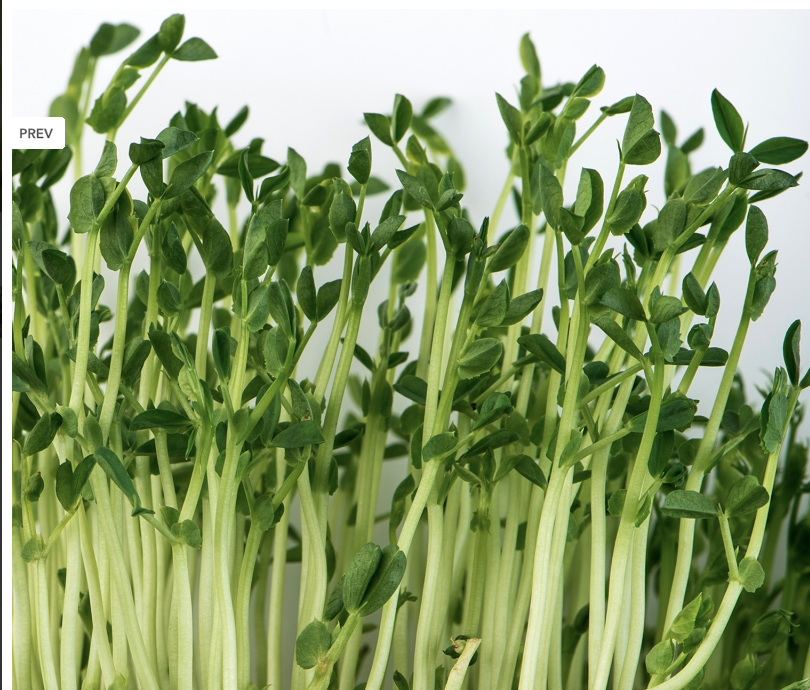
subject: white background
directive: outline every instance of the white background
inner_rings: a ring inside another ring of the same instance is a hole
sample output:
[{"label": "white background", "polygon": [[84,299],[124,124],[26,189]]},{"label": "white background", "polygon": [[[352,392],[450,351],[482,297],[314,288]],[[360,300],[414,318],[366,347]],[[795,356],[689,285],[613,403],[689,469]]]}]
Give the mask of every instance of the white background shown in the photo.
[{"label": "white background", "polygon": [[[219,105],[222,124],[247,103],[252,114],[236,140],[241,146],[256,136],[266,139],[264,153],[283,162],[288,145],[298,149],[314,173],[328,161],[346,162],[352,144],[368,134],[361,117],[364,111],[389,112],[395,92],[406,94],[418,110],[431,96],[448,95],[455,105],[435,122],[465,166],[468,184],[464,201],[476,222],[491,213],[508,169],[503,154],[507,138],[494,101],[495,90],[516,103],[515,90],[522,73],[516,46],[522,33],[530,31],[540,54],[546,85],[576,80],[595,62],[607,73],[607,85],[581,122],[580,132],[596,118],[598,106],[641,92],[656,110],[667,109],[679,126],[679,143],[701,125],[706,128],[706,144],[692,157],[695,171],[711,165],[727,165],[729,152],[713,128],[709,96],[716,86],[750,123],[749,147],[769,137],[784,135],[810,139],[810,15],[806,12],[521,11],[415,10],[405,11],[333,11],[243,10],[231,9],[187,11],[186,36],[199,35],[208,41],[221,56],[214,62],[169,64],[117,136],[122,158],[127,144],[141,136],[155,136],[187,99],[206,109]],[[64,90],[75,54],[102,21],[133,23],[148,37],[175,7],[159,11],[111,6],[105,9],[12,10],[13,30],[4,36],[4,82],[5,116],[46,116],[51,99]],[[765,372],[780,364],[783,333],[794,318],[801,318],[806,325],[805,366],[810,362],[810,226],[810,193],[806,184],[762,205],[772,229],[770,247],[780,249],[776,291],[763,317],[751,327],[740,365],[751,395],[756,396],[751,383],[765,383]],[[729,349],[739,316],[748,266],[740,231],[734,238],[714,273],[723,298],[715,344]],[[570,199],[581,165],[598,169],[609,189],[617,166],[615,141],[622,136],[624,116],[606,122],[572,161],[566,192]],[[626,180],[642,172],[650,176],[646,222],[663,202],[663,156],[655,165],[627,172]],[[707,415],[719,374],[702,369],[691,393],[705,402],[700,411]],[[393,184],[396,160],[374,139],[374,173]],[[96,74],[96,92],[104,88],[123,55],[102,59]],[[92,169],[103,140],[88,130],[85,135],[85,169]],[[377,336],[373,309],[360,342],[373,349]],[[67,216],[67,183],[57,193],[58,211]],[[317,270],[318,283],[337,276],[337,267]],[[499,229],[508,229],[516,220],[510,204]],[[421,290],[410,302],[417,318],[425,296]],[[384,274],[370,297],[375,303],[383,298]],[[313,357],[302,363],[304,374],[313,374],[318,361]],[[808,165],[807,159],[783,167],[794,174]],[[368,219],[377,219],[380,203],[370,203]],[[415,336],[407,347],[416,352]],[[114,305],[111,294],[101,301]],[[4,314],[11,315],[7,296]]]}]

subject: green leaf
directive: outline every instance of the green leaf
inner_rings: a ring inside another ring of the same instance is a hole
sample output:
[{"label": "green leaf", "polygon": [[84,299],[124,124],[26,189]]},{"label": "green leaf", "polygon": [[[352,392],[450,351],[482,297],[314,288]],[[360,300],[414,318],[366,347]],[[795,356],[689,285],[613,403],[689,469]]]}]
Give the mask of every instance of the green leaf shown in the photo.
[{"label": "green leaf", "polygon": [[666,515],[673,518],[696,519],[713,518],[718,516],[718,509],[715,503],[706,496],[696,491],[680,490],[674,490],[667,495],[662,511]]},{"label": "green leaf", "polygon": [[443,459],[454,450],[458,441],[454,434],[445,431],[444,433],[432,436],[424,445],[421,452],[422,461],[425,463],[435,459]]},{"label": "green leaf", "polygon": [[778,165],[788,163],[799,158],[805,154],[808,148],[808,142],[790,137],[775,137],[766,140],[753,148],[749,153],[761,163],[772,165]]},{"label": "green leaf", "polygon": [[732,156],[729,165],[729,179],[732,184],[737,185],[743,180],[754,170],[758,167],[759,163],[755,157],[747,153],[737,153]]},{"label": "green leaf", "polygon": [[395,215],[388,218],[378,225],[372,233],[370,238],[372,247],[377,251],[381,251],[405,221],[405,215]]},{"label": "green leaf", "polygon": [[257,498],[254,502],[251,514],[252,519],[262,531],[267,531],[274,527],[282,517],[284,510],[284,505],[282,502],[276,510],[273,505],[274,493],[268,492]]},{"label": "green leaf", "polygon": [[727,517],[736,517],[754,512],[768,503],[769,499],[768,491],[760,485],[758,479],[752,475],[746,475],[735,483],[731,488],[727,497],[725,513]]},{"label": "green leaf", "polygon": [[458,374],[461,379],[470,379],[487,372],[497,363],[501,356],[503,351],[502,343],[497,338],[481,338],[474,341],[458,361]]},{"label": "green leaf", "polygon": [[179,313],[182,307],[182,299],[178,289],[173,283],[166,281],[162,281],[157,291],[157,304],[161,313],[167,316],[174,317]]},{"label": "green leaf", "polygon": [[529,230],[526,226],[521,224],[514,228],[498,246],[498,248],[494,255],[489,259],[487,267],[491,273],[499,272],[510,268],[516,264],[523,255],[529,242],[530,234]]},{"label": "green leaf", "polygon": [[528,455],[520,455],[514,465],[514,467],[519,474],[535,485],[545,490],[547,487],[547,480],[537,462]]},{"label": "green leaf", "polygon": [[400,94],[396,94],[394,104],[391,127],[393,141],[398,143],[404,136],[410,127],[413,114],[413,110],[411,102],[404,96]]},{"label": "green leaf", "polygon": [[70,460],[60,464],[57,470],[55,480],[55,490],[57,498],[65,511],[70,511],[75,503],[76,496],[74,493],[74,473]]},{"label": "green leaf", "polygon": [[645,666],[648,673],[652,675],[659,674],[663,674],[669,667],[674,659],[674,652],[671,641],[667,640],[663,640],[655,645],[647,655],[645,661]]},{"label": "green leaf", "polygon": [[202,39],[197,37],[192,37],[183,43],[170,57],[182,61],[200,61],[214,59],[218,57],[214,50]]},{"label": "green leaf", "polygon": [[86,233],[92,229],[105,203],[106,197],[102,184],[95,175],[88,175],[78,179],[70,190],[70,210],[68,218],[75,233]]},{"label": "green leaf", "polygon": [[113,54],[123,49],[134,41],[140,34],[140,30],[133,26],[125,23],[114,25],[103,23],[99,28],[89,44],[89,54],[95,57],[99,57]]},{"label": "green leaf", "polygon": [[356,205],[351,196],[347,194],[337,184],[335,185],[337,192],[329,209],[329,222],[330,228],[336,239],[340,243],[346,242],[346,233],[345,228],[348,222],[355,222],[356,212]]},{"label": "green leaf", "polygon": [[299,305],[304,313],[312,323],[318,320],[316,287],[311,266],[307,265],[302,270],[296,285],[296,291]]},{"label": "green leaf", "polygon": [[662,324],[665,322],[678,317],[687,310],[681,303],[679,299],[669,296],[661,296],[651,305],[649,321],[655,324]]},{"label": "green leaf", "polygon": [[205,172],[212,160],[213,154],[212,150],[197,155],[190,159],[179,164],[174,170],[169,181],[169,185],[163,195],[163,199],[169,199],[178,196],[191,187]]},{"label": "green leaf", "polygon": [[[676,396],[662,403],[659,414],[656,431],[660,432],[674,430],[681,430],[688,427],[693,421],[697,408],[696,402],[686,397]],[[640,433],[644,430],[647,420],[648,410],[630,420],[628,427],[632,432]]]},{"label": "green leaf", "polygon": [[121,373],[122,380],[132,382],[137,379],[152,349],[152,346],[150,341],[136,337],[127,344],[124,354],[124,358]]},{"label": "green leaf", "polygon": [[573,210],[576,215],[583,218],[584,222],[581,231],[586,234],[595,226],[602,215],[604,200],[604,184],[598,171],[592,169],[582,168],[575,204]]},{"label": "green leaf", "polygon": [[521,335],[518,339],[518,343],[528,352],[547,364],[553,369],[561,374],[565,374],[566,363],[565,358],[547,336],[540,334]]},{"label": "green leaf", "polygon": [[716,198],[728,175],[728,171],[719,168],[709,168],[693,176],[689,181],[684,191],[683,196],[684,201],[692,203],[701,206],[707,205]]},{"label": "green leaf", "polygon": [[800,363],[801,320],[796,320],[791,324],[786,333],[783,345],[783,355],[786,369],[790,381],[794,386],[799,384],[799,379],[801,374]]},{"label": "green leaf", "polygon": [[533,312],[542,299],[543,293],[542,289],[537,289],[514,298],[510,302],[505,316],[500,323],[501,326],[508,326],[522,322],[529,314]]},{"label": "green leaf", "polygon": [[179,413],[171,410],[159,409],[155,409],[147,410],[135,416],[130,425],[131,432],[147,429],[160,429],[169,432],[175,432],[192,426],[191,420]]},{"label": "green leaf", "polygon": [[624,134],[621,148],[624,155],[628,152],[652,130],[654,126],[654,119],[652,108],[647,100],[642,96],[637,93],[633,99],[632,106]]},{"label": "green leaf", "polygon": [[544,213],[548,222],[554,229],[558,229],[560,224],[560,212],[563,202],[563,194],[561,185],[554,173],[543,165],[539,165],[539,196],[543,213]]},{"label": "green leaf", "polygon": [[53,441],[62,423],[62,416],[55,412],[47,414],[43,414],[36,423],[26,437],[23,447],[23,455],[30,456],[42,451],[49,447]]},{"label": "green leaf", "polygon": [[[381,608],[397,590],[404,574],[407,562],[404,552],[400,550],[396,544],[391,544],[382,549],[380,561],[365,590],[362,604],[359,611],[362,616],[367,616]],[[345,584],[344,586],[344,606],[345,604]]]},{"label": "green leaf", "polygon": [[102,447],[98,447],[95,452],[95,461],[118,487],[131,503],[133,507],[132,515],[133,517],[143,513],[153,513],[154,511],[143,507],[138,493],[132,480],[116,454],[108,448]]},{"label": "green leaf", "polygon": [[371,173],[372,157],[370,137],[366,137],[353,145],[347,168],[349,172],[359,184],[367,184]]},{"label": "green leaf", "polygon": [[539,83],[541,80],[541,69],[535,46],[530,37],[529,33],[525,33],[521,38],[519,45],[519,52],[522,65],[527,74],[531,76]]},{"label": "green leaf", "polygon": [[307,168],[304,158],[292,148],[288,146],[287,155],[287,164],[290,169],[290,185],[295,195],[299,200],[303,199],[305,194],[306,176]]},{"label": "green leaf", "polygon": [[476,317],[475,323],[477,327],[482,328],[500,325],[507,312],[509,303],[509,292],[507,283],[503,279],[486,298],[480,308]]},{"label": "green leaf", "polygon": [[666,203],[659,213],[653,237],[654,247],[656,252],[663,251],[675,241],[682,233],[686,226],[687,214],[687,207],[685,202],[681,199],[673,199]]},{"label": "green leaf", "polygon": [[158,33],[148,39],[126,59],[124,63],[138,69],[142,69],[150,66],[156,62],[162,53]]},{"label": "green leaf", "polygon": [[373,134],[383,143],[388,146],[393,146],[393,140],[391,134],[391,124],[389,118],[384,115],[376,113],[364,113],[364,118],[366,123]]},{"label": "green leaf", "polygon": [[744,189],[771,192],[780,191],[792,187],[798,186],[797,178],[790,174],[784,171],[776,169],[761,169],[754,172],[743,180],[737,184]]},{"label": "green leaf", "polygon": [[768,225],[767,220],[763,212],[756,206],[750,206],[746,223],[745,239],[746,247],[746,251],[751,265],[755,266],[768,241]]},{"label": "green leaf", "polygon": [[233,269],[233,252],[231,240],[227,232],[215,218],[211,218],[206,224],[203,233],[203,259],[208,270],[219,280],[223,280],[230,275]]},{"label": "green leaf", "polygon": [[244,105],[226,126],[223,131],[226,137],[231,137],[239,131],[246,121],[249,115],[249,109],[247,105]]},{"label": "green leaf", "polygon": [[501,116],[513,143],[518,146],[522,146],[523,128],[522,116],[519,110],[507,102],[500,94],[496,93],[496,100]]},{"label": "green leaf", "polygon": [[475,431],[496,421],[504,414],[509,414],[513,408],[510,398],[503,393],[496,392],[488,396],[485,400],[480,409],[478,418],[470,429]]},{"label": "green leaf", "polygon": [[[677,614],[669,630],[665,636],[668,639],[673,639],[682,644],[695,628],[695,623],[700,612],[703,601],[702,592]],[[683,493],[678,491],[670,493],[670,497],[673,493]]]},{"label": "green leaf", "polygon": [[22,560],[26,563],[30,563],[41,558],[44,550],[44,546],[39,536],[35,536],[28,540],[23,546],[21,553]]},{"label": "green leaf", "polygon": [[313,420],[305,420],[297,423],[292,424],[274,437],[270,447],[291,448],[300,448],[309,445],[318,445],[325,442],[320,426]]},{"label": "green leaf", "polygon": [[167,54],[171,54],[179,44],[184,32],[185,22],[185,17],[181,14],[173,14],[162,22],[158,35],[158,41],[163,52]]},{"label": "green leaf", "polygon": [[382,557],[382,552],[379,546],[373,542],[369,542],[361,547],[354,556],[345,574],[343,582],[343,600],[346,610],[351,613],[358,612],[362,604],[369,583],[380,565]]},{"label": "green leaf", "polygon": [[321,321],[331,312],[339,299],[342,280],[338,279],[324,284],[319,289],[317,295],[317,320]]},{"label": "green leaf", "polygon": [[592,98],[600,93],[605,83],[605,75],[604,70],[596,65],[593,65],[578,82],[573,91],[570,97]]},{"label": "green leaf", "polygon": [[646,315],[636,292],[627,288],[616,287],[609,290],[603,295],[600,301],[603,305],[614,311],[626,317],[640,321],[646,321]]},{"label": "green leaf", "polygon": [[202,548],[202,536],[198,526],[192,520],[188,519],[182,522],[172,525],[171,530],[172,534],[181,543],[198,550]]},{"label": "green leaf", "polygon": [[164,232],[161,243],[161,251],[168,267],[172,270],[181,275],[185,273],[187,268],[187,257],[175,223],[171,223],[168,229]]},{"label": "green leaf", "polygon": [[47,242],[33,241],[29,241],[27,245],[34,261],[40,269],[46,275],[57,284],[63,284],[75,278],[75,267],[68,258],[68,255],[57,249]]},{"label": "green leaf", "polygon": [[753,593],[763,585],[765,580],[765,572],[758,560],[752,557],[746,557],[740,562],[739,569],[739,574],[740,582],[748,593]]},{"label": "green leaf", "polygon": [[623,161],[629,165],[648,165],[657,160],[661,153],[661,145],[659,133],[653,129],[649,129],[630,149],[623,149]]},{"label": "green leaf", "polygon": [[295,645],[295,659],[297,664],[304,669],[310,669],[314,667],[325,657],[332,643],[332,637],[327,627],[322,621],[315,619],[304,628],[298,636]]},{"label": "green leaf", "polygon": [[606,221],[611,227],[611,233],[618,236],[627,233],[640,219],[646,207],[646,199],[643,193],[634,187],[629,186],[621,192],[617,198],[616,203],[610,215],[606,217]]},{"label": "green leaf", "polygon": [[226,383],[230,380],[231,370],[231,338],[229,328],[226,327],[215,330],[212,340],[212,355],[216,371],[221,381]]},{"label": "green leaf", "polygon": [[612,493],[608,501],[608,511],[612,517],[621,517],[623,512],[627,491],[626,489],[619,489]]},{"label": "green leaf", "polygon": [[712,111],[716,127],[722,139],[736,154],[743,150],[745,131],[742,119],[735,108],[718,90],[714,89],[711,96]]},{"label": "green leaf", "polygon": [[696,315],[706,315],[707,297],[693,273],[687,273],[682,282],[683,299],[689,309]]},{"label": "green leaf", "polygon": [[405,190],[412,198],[425,208],[433,211],[433,204],[427,189],[420,179],[401,170],[396,170],[397,177]]}]

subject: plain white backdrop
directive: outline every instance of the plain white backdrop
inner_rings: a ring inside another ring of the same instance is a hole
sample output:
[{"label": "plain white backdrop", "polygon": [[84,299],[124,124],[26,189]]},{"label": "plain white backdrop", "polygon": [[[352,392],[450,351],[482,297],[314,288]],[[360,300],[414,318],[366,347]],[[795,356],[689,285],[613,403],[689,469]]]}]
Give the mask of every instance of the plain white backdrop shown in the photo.
[{"label": "plain white backdrop", "polygon": [[[734,103],[749,126],[748,146],[779,135],[810,139],[810,14],[805,11],[510,11],[434,10],[337,11],[243,10],[232,8],[187,10],[186,36],[202,36],[219,54],[218,61],[169,64],[116,137],[123,160],[128,143],[159,132],[188,99],[207,110],[218,105],[222,124],[247,103],[252,111],[236,142],[244,146],[255,136],[266,139],[264,153],[283,162],[289,145],[304,156],[312,173],[332,161],[346,164],[352,144],[368,133],[361,118],[364,111],[389,112],[395,92],[406,94],[418,110],[433,95],[450,96],[455,104],[435,121],[465,167],[467,184],[464,201],[475,223],[491,213],[508,170],[503,151],[508,140],[495,103],[495,90],[513,102],[522,73],[517,48],[521,34],[530,31],[539,51],[546,86],[577,79],[595,62],[607,72],[607,84],[581,122],[581,132],[598,116],[597,108],[638,92],[650,100],[656,113],[665,108],[679,126],[679,142],[703,125],[707,141],[693,157],[694,169],[727,164],[730,153],[713,127],[709,97],[715,87]],[[10,82],[4,85],[6,116],[46,116],[51,100],[64,90],[75,54],[103,21],[133,23],[148,38],[177,6],[158,11],[110,4],[106,9],[13,9],[10,48]],[[787,326],[798,317],[805,323],[805,362],[810,362],[810,189],[805,184],[761,205],[770,222],[770,248],[780,249],[776,291],[762,318],[751,326],[740,367],[756,405],[759,401],[752,384],[765,384],[766,373],[782,363],[782,339]],[[729,349],[739,317],[748,266],[740,231],[732,240],[714,273],[723,299],[714,344]],[[598,169],[609,188],[617,168],[616,140],[622,138],[624,115],[607,121],[571,161],[566,193],[571,198],[581,165]],[[626,173],[650,175],[647,221],[663,203],[663,157],[653,165]],[[394,185],[397,160],[374,139],[374,174]],[[703,369],[692,390],[707,415],[719,374]],[[125,54],[102,59],[96,73],[96,91],[103,89]],[[93,168],[104,138],[85,132],[85,172]],[[373,349],[376,342],[376,317],[371,309],[360,342]],[[66,217],[68,185],[64,180],[56,196],[59,213]],[[316,270],[318,283],[338,276],[337,264]],[[409,300],[418,323],[425,296],[422,290]],[[498,232],[511,227],[517,219],[510,203]],[[808,166],[808,157],[783,167],[793,174]],[[380,197],[367,204],[369,220],[377,219]],[[386,275],[380,275],[376,302],[384,298]],[[303,375],[314,373],[317,361],[302,362]],[[407,349],[418,349],[413,336]],[[101,301],[115,304],[110,293]],[[6,296],[5,314],[12,313]]]}]

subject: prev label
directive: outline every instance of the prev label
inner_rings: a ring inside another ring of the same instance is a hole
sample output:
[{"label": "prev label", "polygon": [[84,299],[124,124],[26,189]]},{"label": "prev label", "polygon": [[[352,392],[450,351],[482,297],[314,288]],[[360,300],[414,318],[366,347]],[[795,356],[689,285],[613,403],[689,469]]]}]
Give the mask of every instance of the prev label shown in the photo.
[{"label": "prev label", "polygon": [[15,117],[8,120],[6,135],[3,142],[15,149],[62,149],[65,145],[65,122],[63,117]]}]

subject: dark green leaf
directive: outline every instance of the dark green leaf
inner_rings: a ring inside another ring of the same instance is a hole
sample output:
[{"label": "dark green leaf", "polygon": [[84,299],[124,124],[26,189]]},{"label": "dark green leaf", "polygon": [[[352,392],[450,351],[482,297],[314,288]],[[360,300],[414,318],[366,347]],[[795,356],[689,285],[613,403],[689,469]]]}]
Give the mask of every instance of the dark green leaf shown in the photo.
[{"label": "dark green leaf", "polygon": [[507,326],[522,322],[529,314],[533,312],[542,299],[543,293],[542,289],[537,289],[516,297],[510,301],[505,317],[500,321],[500,325]]},{"label": "dark green leaf", "polygon": [[325,442],[322,432],[318,423],[313,420],[306,420],[291,425],[286,429],[275,436],[270,447],[291,448],[298,448],[310,445],[317,445]]},{"label": "dark green leaf", "polygon": [[324,284],[319,289],[317,295],[317,321],[323,320],[333,309],[339,298],[342,280],[338,279]]},{"label": "dark green leaf", "polygon": [[711,103],[714,120],[719,134],[723,140],[736,154],[743,150],[745,131],[742,119],[733,105],[716,89],[711,94]]},{"label": "dark green leaf", "polygon": [[673,319],[678,317],[687,310],[677,298],[669,296],[661,296],[651,305],[649,321],[655,324],[662,324]]},{"label": "dark green leaf", "polygon": [[62,416],[55,412],[42,415],[28,434],[23,445],[23,452],[26,456],[30,456],[40,452],[48,448],[53,441],[62,423]]},{"label": "dark green leaf", "polygon": [[158,40],[162,51],[167,54],[171,54],[178,45],[183,35],[185,24],[185,17],[181,14],[173,14],[162,22],[158,35]]},{"label": "dark green leaf", "polygon": [[735,517],[754,512],[768,503],[769,499],[768,491],[762,486],[754,475],[746,475],[735,483],[729,491],[726,503],[725,513],[727,517]]},{"label": "dark green leaf", "polygon": [[167,266],[172,270],[181,275],[186,272],[187,264],[187,257],[180,237],[175,224],[171,223],[169,227],[163,235],[161,246],[161,250]]},{"label": "dark green leaf", "polygon": [[798,384],[801,373],[800,364],[801,321],[796,319],[789,327],[786,333],[783,343],[783,355],[786,369],[790,381],[794,386]]},{"label": "dark green leaf", "polygon": [[737,153],[732,156],[729,165],[729,179],[732,184],[737,185],[746,178],[754,170],[758,167],[759,163],[755,157],[747,153]]},{"label": "dark green leaf", "polygon": [[217,55],[213,49],[202,39],[197,37],[192,37],[186,41],[172,54],[172,58],[182,61],[198,61],[216,59]]},{"label": "dark green leaf", "polygon": [[564,356],[560,353],[556,346],[544,334],[531,334],[518,337],[518,343],[530,353],[549,365],[553,369],[561,374],[565,373],[566,364]]},{"label": "dark green leaf", "polygon": [[[396,544],[391,544],[382,549],[381,557],[374,573],[367,585],[360,610],[362,616],[368,616],[383,606],[397,590],[404,574],[407,562],[404,552],[400,550]],[[344,606],[345,604],[345,584],[344,586]],[[350,572],[347,570],[347,579]]]},{"label": "dark green leaf", "polygon": [[529,243],[530,233],[527,227],[521,224],[512,230],[503,241],[501,241],[496,252],[489,260],[487,266],[490,272],[497,272],[505,270],[515,265],[523,255]]},{"label": "dark green leaf", "polygon": [[332,642],[331,634],[325,624],[319,620],[315,619],[304,628],[297,638],[295,646],[295,659],[297,664],[304,669],[310,669],[316,666],[319,662],[328,652]]},{"label": "dark green leaf", "polygon": [[527,455],[521,455],[514,466],[518,473],[535,485],[545,490],[547,486],[547,481],[542,471],[537,462]]},{"label": "dark green leaf", "polygon": [[143,507],[138,493],[132,480],[116,454],[108,448],[100,447],[95,450],[95,461],[105,472],[108,476],[118,487],[131,503],[133,507],[132,515],[135,516],[144,513],[153,513],[153,511]]},{"label": "dark green leaf", "polygon": [[179,164],[174,170],[171,176],[168,187],[163,195],[163,199],[169,199],[180,195],[190,187],[204,174],[206,169],[210,165],[213,155],[213,151],[208,151],[197,155],[190,159]]},{"label": "dark green leaf", "polygon": [[786,172],[776,169],[761,169],[754,172],[743,180],[738,183],[738,186],[750,190],[757,190],[769,192],[780,191],[792,187],[798,186],[797,178]]},{"label": "dark green leaf", "polygon": [[138,414],[132,421],[130,425],[130,430],[132,432],[144,429],[159,429],[170,432],[174,432],[192,426],[192,422],[188,418],[181,414],[170,410],[158,409],[151,409]]},{"label": "dark green leaf", "polygon": [[505,100],[500,94],[496,93],[496,100],[502,118],[512,140],[514,144],[518,146],[522,145],[523,129],[522,117],[520,111]]},{"label": "dark green leaf", "polygon": [[745,238],[747,255],[752,266],[755,266],[768,241],[768,227],[767,220],[763,212],[756,206],[750,206],[746,226],[746,231]]},{"label": "dark green leaf", "polygon": [[805,154],[808,148],[808,142],[790,137],[775,137],[762,142],[748,152],[761,163],[772,165],[778,165],[788,163],[799,158]]},{"label": "dark green leaf", "polygon": [[384,115],[376,113],[364,113],[364,118],[369,128],[376,137],[383,143],[389,146],[393,146],[393,140],[391,136],[391,124],[389,118]]},{"label": "dark green leaf", "polygon": [[487,372],[495,365],[502,355],[503,347],[500,341],[495,338],[481,338],[474,341],[461,357],[458,363],[458,374],[461,379],[470,379]]},{"label": "dark green leaf", "polygon": [[398,143],[404,136],[410,126],[413,114],[413,110],[411,102],[404,96],[400,94],[396,94],[394,102],[394,106],[391,124],[391,129],[393,137],[393,141]]},{"label": "dark green leaf", "polygon": [[696,491],[680,490],[674,490],[668,494],[661,511],[669,517],[676,518],[694,519],[713,518],[718,516],[718,509],[715,503],[706,496]]},{"label": "dark green leaf", "polygon": [[647,165],[652,163],[657,160],[661,153],[661,145],[659,133],[653,129],[649,129],[629,149],[623,149],[623,161],[629,165]]},{"label": "dark green leaf", "polygon": [[[674,430],[681,430],[689,426],[693,421],[697,408],[696,402],[688,398],[678,396],[670,399],[661,404],[656,430],[660,432]],[[640,433],[644,430],[649,412],[645,411],[629,421],[628,426],[631,432]]]},{"label": "dark green leaf", "polygon": [[707,297],[694,274],[690,272],[687,273],[682,282],[683,299],[689,309],[696,315],[706,315]]},{"label": "dark green leaf", "polygon": [[145,68],[150,66],[156,62],[162,53],[158,33],[146,40],[134,53],[129,56],[125,62],[126,64],[139,69]]},{"label": "dark green leaf", "polygon": [[70,210],[68,218],[75,233],[86,233],[92,229],[105,203],[105,194],[103,186],[95,175],[88,175],[78,179],[74,184],[70,192]]},{"label": "dark green leaf", "polygon": [[607,291],[600,300],[603,305],[626,317],[640,321],[646,321],[646,315],[639,299],[635,291],[625,288],[617,287]]},{"label": "dark green leaf", "polygon": [[382,554],[380,547],[374,543],[370,542],[360,548],[354,556],[343,578],[343,600],[346,610],[352,613],[357,612],[361,606],[369,583],[380,565]]},{"label": "dark green leaf", "polygon": [[406,192],[416,201],[422,206],[431,210],[433,209],[433,204],[428,191],[424,184],[420,179],[401,170],[396,170],[397,176]]},{"label": "dark green leaf", "polygon": [[654,126],[654,118],[652,109],[649,103],[643,96],[636,94],[633,100],[627,124],[625,130],[621,146],[623,154],[631,150]]},{"label": "dark green leaf", "polygon": [[372,161],[372,155],[370,138],[366,137],[353,145],[347,168],[349,172],[359,184],[367,184],[370,176]]}]

